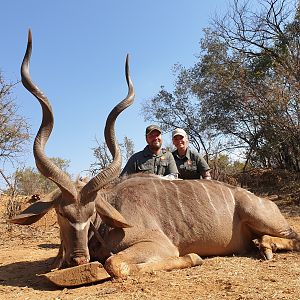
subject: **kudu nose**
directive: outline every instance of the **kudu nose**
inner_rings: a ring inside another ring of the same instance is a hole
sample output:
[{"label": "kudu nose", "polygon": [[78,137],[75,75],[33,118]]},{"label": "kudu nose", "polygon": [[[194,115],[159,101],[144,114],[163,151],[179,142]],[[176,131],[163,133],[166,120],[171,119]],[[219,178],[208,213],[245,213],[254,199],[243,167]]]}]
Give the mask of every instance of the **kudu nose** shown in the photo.
[{"label": "kudu nose", "polygon": [[73,265],[76,265],[74,266],[85,264],[89,262],[89,261],[86,257],[82,256],[80,257],[73,257],[72,260]]}]

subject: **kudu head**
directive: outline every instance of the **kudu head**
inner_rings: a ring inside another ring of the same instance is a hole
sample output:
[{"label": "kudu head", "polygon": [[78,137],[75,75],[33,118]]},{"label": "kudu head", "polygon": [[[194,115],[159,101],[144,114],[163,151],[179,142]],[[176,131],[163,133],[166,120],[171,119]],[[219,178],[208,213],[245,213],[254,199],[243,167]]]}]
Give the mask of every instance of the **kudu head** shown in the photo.
[{"label": "kudu head", "polygon": [[128,89],[128,93],[125,99],[115,106],[107,118],[104,132],[106,143],[113,157],[112,163],[93,178],[87,182],[79,181],[76,183],[72,182],[68,175],[56,166],[45,154],[45,146],[52,130],[54,121],[52,109],[49,101],[40,89],[32,82],[29,70],[29,65],[32,48],[32,36],[29,29],[27,48],[21,67],[21,76],[23,85],[28,91],[34,95],[41,105],[43,115],[41,125],[34,141],[33,150],[37,168],[45,177],[53,181],[59,187],[55,191],[45,197],[46,199],[36,202],[10,221],[15,224],[28,225],[37,221],[52,208],[56,209],[61,236],[63,255],[60,265],[70,266],[88,262],[90,259],[88,247],[89,231],[92,221],[96,219],[96,211],[110,226],[119,227],[129,227],[126,221],[110,204],[96,194],[100,189],[113,180],[119,175],[121,167],[121,152],[115,136],[115,123],[116,119],[121,112],[132,104],[134,99],[134,89],[129,73],[128,54],[126,58],[125,70]]}]

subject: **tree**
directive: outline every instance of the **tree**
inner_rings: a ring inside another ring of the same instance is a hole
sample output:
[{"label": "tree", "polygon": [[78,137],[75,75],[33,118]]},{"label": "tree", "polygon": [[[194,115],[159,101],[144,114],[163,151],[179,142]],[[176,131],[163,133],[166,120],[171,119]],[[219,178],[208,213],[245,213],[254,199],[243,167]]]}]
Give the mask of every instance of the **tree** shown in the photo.
[{"label": "tree", "polygon": [[[296,1],[278,0],[261,0],[260,10],[254,10],[249,2],[234,0],[230,11],[222,18],[216,18],[213,33],[217,39],[227,47],[227,53],[231,53],[231,58],[241,57],[240,66],[234,69],[238,75],[237,81],[240,92],[233,88],[232,81],[227,91],[233,91],[233,96],[230,100],[236,108],[228,110],[236,119],[229,124],[241,124],[239,114],[246,116],[247,128],[252,132],[244,142],[248,143],[247,156],[248,161],[257,166],[277,167],[300,171],[299,154],[300,133],[299,126],[300,107],[299,94],[300,74],[299,70],[300,62],[300,32],[299,5]],[[223,105],[216,105],[213,110],[217,110]],[[237,126],[234,126],[231,133],[235,134]],[[218,116],[220,121],[220,113],[213,115]]]},{"label": "tree", "polygon": [[[39,171],[35,168],[30,167],[26,167],[26,168],[16,171],[14,175],[15,179],[15,189],[18,194],[26,195],[39,194],[43,195],[48,193],[52,191],[57,188],[56,184],[39,173]],[[69,166],[70,161],[58,157],[50,158],[52,162],[53,162],[61,169],[66,173]]]},{"label": "tree", "polygon": [[209,161],[212,171],[212,178],[213,178],[220,181],[227,182],[232,184],[237,185],[237,181],[235,178],[236,175],[241,173],[244,167],[244,164],[238,160],[232,161],[228,155],[221,154],[213,158]]},{"label": "tree", "polygon": [[132,140],[125,136],[122,144],[120,145],[121,147],[122,154],[125,161],[127,161],[134,153],[134,144]]},{"label": "tree", "polygon": [[112,157],[107,146],[105,142],[100,142],[96,139],[97,146],[93,148],[92,148],[94,159],[95,157],[95,162],[90,165],[89,172],[90,172],[92,176],[94,176],[100,172],[98,171],[105,169],[112,161]]},{"label": "tree", "polygon": [[[112,157],[107,146],[105,142],[100,142],[96,139],[97,146],[94,148],[92,148],[94,157],[96,161],[90,165],[89,172],[90,172],[92,176],[94,176],[107,167],[112,161]],[[134,144],[132,140],[125,136],[123,141],[124,142],[119,145],[121,149],[122,157],[126,162],[129,158],[134,152]]]},{"label": "tree", "polygon": [[190,143],[193,145],[198,152],[202,149],[207,159],[208,159],[211,152],[220,150],[222,143],[216,143],[216,138],[219,134],[206,126],[206,121],[201,114],[201,105],[198,99],[192,94],[190,89],[189,70],[184,69],[182,66],[177,65],[174,70],[179,74],[176,84],[175,91],[172,93],[169,92],[162,86],[158,94],[143,104],[142,108],[142,112],[146,121],[149,121],[159,123],[162,129],[166,132],[170,131],[178,127],[183,128],[189,136]]},{"label": "tree", "polygon": [[295,0],[260,0],[258,9],[254,9],[250,1],[240,0],[233,0],[230,8],[226,14],[222,17],[216,17],[213,21],[213,28],[216,35],[233,51],[244,54],[249,58],[259,58],[260,63],[260,68],[268,69],[273,65],[282,67],[289,76],[298,81],[300,73],[299,68],[300,64],[299,49],[299,3]]},{"label": "tree", "polygon": [[205,35],[200,44],[200,52],[197,63],[189,69],[176,65],[177,75],[174,92],[171,93],[162,88],[157,95],[148,101],[143,107],[144,119],[159,122],[165,130],[177,127],[183,127],[190,134],[192,143],[197,149],[200,144],[206,153],[214,156],[224,150],[239,149],[245,153],[246,163],[260,167],[278,167],[299,171],[300,143],[300,104],[299,100],[300,72],[300,20],[299,5],[291,6],[287,0],[261,0],[260,5],[255,8],[251,7],[252,2],[248,1],[233,0],[228,12],[221,18],[217,17],[211,21],[213,25],[205,30]]},{"label": "tree", "polygon": [[[29,126],[24,118],[18,115],[17,111],[17,107],[12,97],[12,93],[13,89],[17,83],[7,83],[0,69],[0,161],[3,167],[8,160],[12,162],[16,160],[24,149],[26,142],[29,138]],[[9,177],[5,174],[3,169],[0,169],[0,173],[4,180],[7,185],[11,188],[12,186],[10,182]]]},{"label": "tree", "polygon": [[25,119],[17,114],[17,108],[12,98],[12,91],[14,87],[17,83],[6,83],[2,74],[0,70],[0,159],[2,162],[8,159],[15,159],[22,152],[24,144],[29,138],[29,127]]}]

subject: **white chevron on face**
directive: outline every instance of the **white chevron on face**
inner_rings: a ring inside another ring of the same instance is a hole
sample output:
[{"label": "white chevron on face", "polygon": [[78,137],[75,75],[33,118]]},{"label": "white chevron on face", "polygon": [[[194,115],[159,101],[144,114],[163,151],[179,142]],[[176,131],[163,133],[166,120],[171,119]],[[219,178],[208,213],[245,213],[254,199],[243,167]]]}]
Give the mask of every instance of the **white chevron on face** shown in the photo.
[{"label": "white chevron on face", "polygon": [[85,229],[85,228],[90,222],[90,217],[86,222],[80,223],[75,223],[69,222],[71,226],[77,230],[77,231],[81,231]]}]

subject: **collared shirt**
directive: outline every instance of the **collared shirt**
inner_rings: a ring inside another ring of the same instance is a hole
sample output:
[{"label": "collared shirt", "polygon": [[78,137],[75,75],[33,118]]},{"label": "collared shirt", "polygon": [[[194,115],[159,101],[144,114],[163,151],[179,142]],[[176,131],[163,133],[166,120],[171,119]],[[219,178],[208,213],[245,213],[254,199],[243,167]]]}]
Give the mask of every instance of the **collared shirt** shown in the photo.
[{"label": "collared shirt", "polygon": [[156,155],[150,149],[148,144],[143,150],[132,155],[129,159],[127,163],[121,173],[121,176],[140,172],[148,174],[155,174],[164,176],[170,174],[178,174],[177,167],[172,153],[164,149],[161,149],[160,153]]},{"label": "collared shirt", "polygon": [[187,147],[186,155],[182,157],[180,157],[177,150],[173,151],[172,153],[175,159],[176,163],[179,173],[179,178],[186,179],[199,179],[204,172],[210,170],[209,166],[202,156],[197,152],[188,148]]}]

